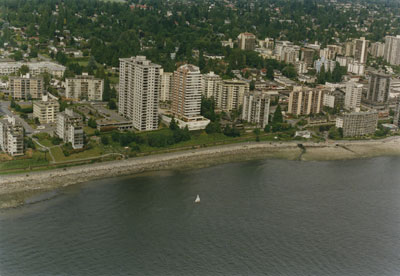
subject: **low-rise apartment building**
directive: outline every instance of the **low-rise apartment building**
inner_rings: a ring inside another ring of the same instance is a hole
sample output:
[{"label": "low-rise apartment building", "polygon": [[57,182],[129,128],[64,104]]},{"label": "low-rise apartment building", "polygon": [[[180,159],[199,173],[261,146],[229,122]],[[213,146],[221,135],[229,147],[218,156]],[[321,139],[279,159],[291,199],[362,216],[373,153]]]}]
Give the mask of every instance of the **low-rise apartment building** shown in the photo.
[{"label": "low-rise apartment building", "polygon": [[101,79],[93,77],[95,76],[91,76],[87,75],[76,76],[75,78],[66,78],[66,98],[71,99],[77,101],[83,100],[96,101],[102,101],[103,97],[104,85],[104,81]]},{"label": "low-rise apartment building", "polygon": [[33,102],[33,117],[38,119],[41,124],[55,123],[59,112],[59,104],[57,100],[53,99],[49,99],[47,95],[46,95],[44,96],[43,96],[41,101],[37,101]]},{"label": "low-rise apartment building", "polygon": [[32,77],[28,74],[19,78],[14,76],[9,78],[9,86],[11,95],[13,99],[20,100],[41,99],[43,94],[44,88],[44,82],[43,78],[39,77]]},{"label": "low-rise apartment building", "polygon": [[57,117],[57,125],[56,134],[66,143],[70,143],[74,149],[79,149],[83,148],[84,144],[84,133],[82,125],[82,117],[71,109],[66,108],[64,112],[59,113]]},{"label": "low-rise apartment building", "polygon": [[0,120],[0,146],[1,150],[8,154],[12,156],[20,156],[24,154],[24,130],[22,124],[16,122],[15,117],[7,117],[4,119]]},{"label": "low-rise apartment building", "polygon": [[343,132],[343,137],[354,137],[367,135],[372,134],[376,131],[377,126],[378,122],[378,112],[374,110],[373,111],[363,112],[358,112],[346,113],[336,119],[336,128],[342,128]]},{"label": "low-rise apartment building", "polygon": [[6,75],[17,74],[20,68],[24,65],[29,66],[29,71],[32,76],[37,76],[44,73],[48,73],[53,76],[60,78],[62,78],[66,69],[66,67],[62,65],[53,62],[45,61],[40,62],[27,62],[29,63],[21,62],[0,62],[0,75]]}]

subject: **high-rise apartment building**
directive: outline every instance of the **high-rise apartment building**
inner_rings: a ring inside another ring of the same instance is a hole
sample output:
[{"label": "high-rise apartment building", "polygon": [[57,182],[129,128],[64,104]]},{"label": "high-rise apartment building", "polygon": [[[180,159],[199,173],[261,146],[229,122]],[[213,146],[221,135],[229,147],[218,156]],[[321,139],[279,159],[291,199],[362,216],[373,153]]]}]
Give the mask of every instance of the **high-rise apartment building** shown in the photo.
[{"label": "high-rise apartment building", "polygon": [[200,117],[201,107],[202,83],[202,75],[198,67],[190,64],[186,64],[179,67],[174,73],[173,79],[172,94],[172,113],[179,118],[185,121],[189,121],[196,118]]},{"label": "high-rise apartment building", "polygon": [[215,102],[217,107],[222,110],[227,111],[238,110],[243,103],[244,94],[249,92],[249,82],[234,79],[232,80],[224,80],[219,83],[219,87],[215,96]]},{"label": "high-rise apartment building", "polygon": [[354,43],[354,56],[355,60],[361,63],[366,63],[367,59],[368,51],[368,47],[369,41],[364,38],[366,37],[361,37],[360,39],[356,39]]},{"label": "high-rise apartment building", "polygon": [[19,156],[24,154],[24,131],[22,125],[16,121],[14,117],[8,117],[8,116],[4,119],[0,120],[0,149],[6,153],[12,156]]},{"label": "high-rise apartment building", "polygon": [[302,48],[301,60],[305,62],[309,68],[313,66],[314,59],[314,55],[315,51],[313,49],[303,48]]},{"label": "high-rise apartment building", "polygon": [[345,48],[344,53],[346,57],[349,57],[354,55],[354,53],[355,45],[353,41],[347,41],[345,44]]},{"label": "high-rise apartment building", "polygon": [[261,92],[263,91],[253,91],[255,92],[246,93],[244,96],[242,112],[242,118],[243,120],[254,124],[258,127],[263,128],[268,124],[269,117],[270,101],[270,96],[266,93]]},{"label": "high-rise apartment building", "polygon": [[83,148],[84,144],[84,133],[82,123],[82,117],[71,109],[66,108],[64,112],[59,113],[57,117],[57,125],[56,132],[57,136],[61,138],[66,143],[70,143],[74,149],[79,149]]},{"label": "high-rise apartment building", "polygon": [[396,105],[393,119],[393,124],[397,126],[398,127],[400,127],[400,97],[398,97],[396,101]]},{"label": "high-rise apartment building", "polygon": [[103,97],[104,85],[104,81],[98,78],[94,78],[94,76],[90,76],[86,74],[86,75],[77,76],[74,78],[66,78],[66,98],[78,101],[79,100],[102,101]]},{"label": "high-rise apartment building", "polygon": [[170,101],[171,97],[172,89],[172,83],[173,73],[171,72],[164,72],[164,70],[162,69],[160,69],[161,80],[160,99],[158,99],[162,102]]},{"label": "high-rise apartment building", "polygon": [[379,72],[374,72],[370,73],[369,86],[366,98],[366,102],[371,104],[374,105],[384,105],[388,103],[390,87],[390,83],[391,79],[390,75]]},{"label": "high-rise apartment building", "polygon": [[396,35],[398,36],[386,36],[385,39],[384,60],[386,61],[392,65],[400,65],[400,35]]},{"label": "high-rise apartment building", "polygon": [[299,57],[300,47],[296,45],[292,46],[283,48],[280,57],[279,55],[279,60],[284,62],[286,63],[295,64],[298,60],[299,62]]},{"label": "high-rise apartment building", "polygon": [[220,87],[220,84],[222,80],[221,77],[213,72],[209,72],[211,73],[205,74],[203,75],[202,82],[202,92],[203,96],[208,98],[215,97],[217,94]]},{"label": "high-rise apartment building", "polygon": [[258,43],[261,48],[273,50],[274,48],[274,39],[272,38],[266,38],[263,40],[259,40]]},{"label": "high-rise apartment building", "polygon": [[345,101],[344,104],[345,109],[349,110],[350,111],[356,111],[356,112],[360,111],[362,93],[363,89],[363,85],[350,81],[346,83]]},{"label": "high-rise apartment building", "polygon": [[39,77],[32,77],[28,74],[22,77],[14,77],[16,76],[9,77],[9,86],[11,94],[13,98],[18,100],[41,99],[44,89],[44,82],[43,78]]},{"label": "high-rise apartment building", "polygon": [[246,32],[244,33],[239,34],[238,39],[238,44],[240,49],[245,50],[254,50],[255,48],[256,41],[256,37],[255,35],[251,33]]},{"label": "high-rise apartment building", "polygon": [[362,136],[374,133],[376,129],[378,122],[378,112],[375,110],[371,111],[365,112],[358,112],[346,113],[336,119],[336,127],[342,128],[344,137],[353,137]]},{"label": "high-rise apartment building", "polygon": [[293,90],[290,94],[289,98],[288,113],[296,115],[304,115],[315,114],[320,113],[323,107],[324,91],[319,89],[315,89],[311,88],[298,86],[293,88]]},{"label": "high-rise apartment building", "polygon": [[381,42],[375,42],[371,44],[370,51],[371,55],[375,57],[383,57],[385,52],[385,44]]},{"label": "high-rise apartment building", "polygon": [[127,118],[132,120],[134,128],[144,131],[145,130],[154,130],[158,128],[158,105],[161,86],[160,65],[155,64],[148,60],[143,56],[136,56],[138,57],[124,58],[120,58],[120,71],[119,94],[119,100],[118,109],[120,114]]},{"label": "high-rise apartment building", "polygon": [[52,123],[56,122],[57,116],[59,112],[59,104],[57,100],[55,99],[49,99],[47,94],[43,96],[41,101],[37,101],[33,102],[33,117],[38,119],[41,124],[45,124]]}]

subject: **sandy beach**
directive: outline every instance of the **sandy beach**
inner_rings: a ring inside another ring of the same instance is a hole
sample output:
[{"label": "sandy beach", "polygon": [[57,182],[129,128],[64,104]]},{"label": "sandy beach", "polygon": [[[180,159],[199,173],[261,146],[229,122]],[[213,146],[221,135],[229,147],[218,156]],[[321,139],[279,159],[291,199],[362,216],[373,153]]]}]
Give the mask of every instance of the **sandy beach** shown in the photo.
[{"label": "sandy beach", "polygon": [[[23,204],[24,198],[34,193],[52,190],[66,186],[98,179],[128,175],[152,171],[174,169],[187,169],[211,166],[217,164],[250,160],[274,158],[307,161],[317,161],[340,160],[395,155],[400,155],[400,137],[391,137],[383,140],[353,141],[344,141],[327,143],[295,142],[256,142],[226,145],[172,153],[139,157],[118,161],[107,162],[52,170],[0,176],[0,208],[12,207]],[[299,147],[299,143],[304,147]]]}]

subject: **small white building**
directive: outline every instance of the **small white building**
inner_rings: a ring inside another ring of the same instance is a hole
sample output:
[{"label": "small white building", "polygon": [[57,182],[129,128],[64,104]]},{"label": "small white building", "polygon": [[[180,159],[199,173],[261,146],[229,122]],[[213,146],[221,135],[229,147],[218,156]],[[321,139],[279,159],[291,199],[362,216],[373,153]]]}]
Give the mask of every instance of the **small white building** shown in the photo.
[{"label": "small white building", "polygon": [[310,139],[312,136],[310,131],[296,131],[295,133],[295,137],[301,137],[306,139]]}]

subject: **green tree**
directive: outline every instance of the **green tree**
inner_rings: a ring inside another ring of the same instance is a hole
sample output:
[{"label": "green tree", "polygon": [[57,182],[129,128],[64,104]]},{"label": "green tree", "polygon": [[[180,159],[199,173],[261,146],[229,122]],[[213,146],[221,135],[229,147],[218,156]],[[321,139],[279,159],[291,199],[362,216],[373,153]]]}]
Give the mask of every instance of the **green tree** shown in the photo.
[{"label": "green tree", "polygon": [[177,130],[178,128],[179,130],[179,127],[177,123],[174,118],[172,118],[170,123],[169,125],[169,129],[173,131]]},{"label": "green tree", "polygon": [[281,109],[281,107],[278,103],[278,106],[277,106],[272,119],[272,123],[275,124],[283,123],[283,117]]},{"label": "green tree", "polygon": [[22,65],[18,71],[18,75],[27,75],[25,74],[29,73],[29,68],[28,66],[24,64],[25,65]]},{"label": "green tree", "polygon": [[108,145],[109,143],[109,138],[107,136],[103,135],[101,137],[101,143],[104,145]]},{"label": "green tree", "polygon": [[96,120],[92,119],[94,118],[89,118],[88,122],[88,126],[95,129],[96,127],[97,129],[97,125]]}]

